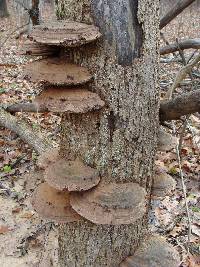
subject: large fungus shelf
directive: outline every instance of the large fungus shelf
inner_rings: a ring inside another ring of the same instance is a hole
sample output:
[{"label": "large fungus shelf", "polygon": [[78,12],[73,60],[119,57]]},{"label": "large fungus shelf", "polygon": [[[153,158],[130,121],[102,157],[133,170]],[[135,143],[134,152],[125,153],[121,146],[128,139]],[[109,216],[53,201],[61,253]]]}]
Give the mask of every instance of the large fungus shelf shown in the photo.
[{"label": "large fungus shelf", "polygon": [[47,88],[43,90],[41,94],[35,98],[34,102],[37,106],[41,106],[46,108],[48,111],[52,112],[56,112],[81,113],[86,113],[90,111],[97,110],[103,107],[104,103],[97,94],[87,90],[88,89],[80,88],[56,88],[50,87],[52,88]]},{"label": "large fungus shelf", "polygon": [[79,214],[83,217],[92,222],[96,224],[121,225],[119,224],[132,224],[138,219],[142,218],[146,211],[145,202],[146,190],[135,183],[131,183],[119,184],[112,183],[110,184],[100,184],[95,188],[88,191],[79,193],[77,192],[72,192],[70,198],[70,202],[73,209]]},{"label": "large fungus shelf", "polygon": [[95,186],[99,183],[100,179],[97,170],[94,169],[88,166],[86,166],[79,160],[72,161],[68,161],[64,159],[60,159],[54,163],[49,166],[45,171],[44,179],[52,186],[60,190],[62,190],[66,189],[69,191],[80,191],[87,190]]},{"label": "large fungus shelf", "polygon": [[92,79],[91,75],[86,68],[79,66],[75,64],[68,63],[64,60],[59,58],[49,58],[47,59],[43,59],[27,64],[24,69],[24,74],[25,78],[26,78],[33,82],[42,82],[45,84],[58,85],[77,85],[86,83]]},{"label": "large fungus shelf", "polygon": [[34,26],[33,30],[29,36],[30,40],[32,40],[38,43],[49,45],[54,45],[68,47],[75,47],[83,45],[94,41],[98,39],[101,35],[98,28],[92,25],[70,21],[68,21],[62,20],[64,21],[59,21],[44,23],[40,25]]},{"label": "large fungus shelf", "polygon": [[120,264],[120,267],[178,267],[180,263],[180,259],[178,253],[172,245],[166,242],[164,238],[157,235],[153,236],[152,236],[144,242],[143,243],[136,251],[134,255],[127,258]]},{"label": "large fungus shelf", "polygon": [[69,200],[69,193],[65,191],[65,192],[60,191],[55,189],[51,187],[46,183],[41,183],[37,188],[34,193],[32,197],[32,206],[41,217],[48,220],[59,223],[64,223],[77,221],[81,220],[81,217],[71,208]]}]

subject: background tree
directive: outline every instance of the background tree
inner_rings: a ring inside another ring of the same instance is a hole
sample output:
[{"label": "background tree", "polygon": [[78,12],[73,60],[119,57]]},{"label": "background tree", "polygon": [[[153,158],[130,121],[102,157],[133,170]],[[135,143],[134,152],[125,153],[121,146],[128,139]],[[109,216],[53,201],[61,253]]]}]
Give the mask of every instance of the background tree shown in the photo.
[{"label": "background tree", "polygon": [[[90,89],[97,92],[106,103],[106,107],[101,113],[93,112],[81,115],[70,115],[62,117],[62,131],[61,154],[68,159],[80,158],[89,165],[99,170],[103,183],[115,182],[120,183],[134,182],[145,188],[149,197],[152,179],[152,175],[157,141],[159,98],[158,76],[159,2],[147,0],[133,1],[124,0],[120,1],[80,0],[64,1],[58,1],[58,15],[62,18],[98,25],[103,36],[101,40],[96,44],[72,50],[69,57],[72,61],[88,68],[95,78]],[[86,220],[79,222],[69,223],[60,227],[60,260],[61,266],[97,267],[110,266],[118,266],[122,259],[134,252],[147,233],[147,211],[144,216],[137,220],[134,224],[113,226],[92,224]],[[147,207],[151,198],[147,197]]]},{"label": "background tree", "polygon": [[7,17],[8,15],[7,3],[6,0],[0,0],[0,17]]}]

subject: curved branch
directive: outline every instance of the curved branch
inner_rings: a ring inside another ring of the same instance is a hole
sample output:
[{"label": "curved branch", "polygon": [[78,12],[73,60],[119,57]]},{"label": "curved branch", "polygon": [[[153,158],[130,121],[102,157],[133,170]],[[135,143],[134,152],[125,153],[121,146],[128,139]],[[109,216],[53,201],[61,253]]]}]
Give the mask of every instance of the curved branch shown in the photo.
[{"label": "curved branch", "polygon": [[181,41],[178,43],[170,44],[165,46],[161,48],[160,49],[160,55],[163,55],[175,52],[179,50],[179,48],[180,46],[180,49],[185,50],[183,49],[188,49],[192,48],[195,49],[199,49],[200,47],[200,38],[196,38],[194,39],[190,39],[182,41]]},{"label": "curved branch", "polygon": [[0,108],[0,126],[2,126],[14,132],[24,141],[34,148],[40,154],[44,152],[52,147],[50,143],[43,137],[41,136],[37,133],[25,122],[20,121],[2,108]]},{"label": "curved branch", "polygon": [[171,100],[161,102],[160,109],[160,120],[161,122],[169,120],[176,120],[180,118],[182,116],[198,112],[200,112],[200,90],[196,90],[186,94],[181,95]]},{"label": "curved branch", "polygon": [[178,15],[186,8],[194,2],[196,0],[180,0],[171,8],[172,9],[168,11],[167,14],[162,17],[160,21],[160,29],[161,29],[171,22],[174,18]]}]

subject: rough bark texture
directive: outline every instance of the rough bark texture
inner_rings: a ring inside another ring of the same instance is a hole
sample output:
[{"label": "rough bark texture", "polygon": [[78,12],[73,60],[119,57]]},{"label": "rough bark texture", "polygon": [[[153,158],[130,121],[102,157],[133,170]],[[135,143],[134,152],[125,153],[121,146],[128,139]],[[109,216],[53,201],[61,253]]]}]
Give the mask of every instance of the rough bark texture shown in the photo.
[{"label": "rough bark texture", "polygon": [[0,17],[7,17],[8,15],[7,4],[6,0],[0,0]]},{"label": "rough bark texture", "polygon": [[[119,183],[130,182],[137,182],[149,192],[152,181],[152,173],[157,137],[159,103],[158,76],[158,58],[159,18],[158,11],[159,1],[144,0],[136,1],[120,0],[116,1],[110,0],[106,1],[98,0],[59,0],[58,5],[58,13],[61,17],[82,22],[92,23],[99,27],[103,37],[97,44],[88,45],[80,48],[76,48],[71,51],[70,57],[72,61],[88,68],[94,77],[94,81],[91,85],[91,90],[99,94],[106,103],[106,107],[100,112],[92,112],[81,115],[63,115],[62,120],[62,129],[61,154],[67,158],[73,159],[78,156],[87,164],[98,169],[101,175],[103,182],[108,183],[114,181]],[[67,224],[60,227],[60,263],[62,267],[117,267],[122,259],[134,252],[147,232],[146,215],[134,224],[117,226],[104,226],[92,224],[87,221]]]}]

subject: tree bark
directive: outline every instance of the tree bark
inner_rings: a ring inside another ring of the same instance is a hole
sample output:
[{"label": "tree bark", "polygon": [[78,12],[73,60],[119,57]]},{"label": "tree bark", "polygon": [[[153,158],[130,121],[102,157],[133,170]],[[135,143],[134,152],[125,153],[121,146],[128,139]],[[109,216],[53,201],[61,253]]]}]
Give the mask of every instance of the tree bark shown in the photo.
[{"label": "tree bark", "polygon": [[39,25],[40,23],[40,12],[39,8],[40,0],[32,0],[32,7],[30,11],[29,12],[30,17],[32,21],[33,26],[35,25]]},{"label": "tree bark", "polygon": [[162,17],[160,21],[160,29],[161,29],[171,22],[175,17],[179,15],[182,11],[194,2],[196,0],[179,0],[178,2],[174,4],[174,5],[167,13],[167,14]]},{"label": "tree bark", "polygon": [[0,17],[7,17],[8,15],[7,3],[6,0],[0,0]]},{"label": "tree bark", "polygon": [[[81,158],[85,163],[98,169],[102,178],[102,183],[118,182],[116,183],[136,182],[146,189],[149,195],[152,179],[152,173],[157,141],[159,101],[158,70],[158,64],[159,16],[158,11],[159,1],[144,0],[136,1],[123,0],[119,1],[107,0],[59,0],[58,5],[58,15],[62,18],[88,23],[92,23],[99,26],[102,36],[101,40],[96,43],[72,50],[69,56],[72,61],[88,68],[94,77],[94,81],[91,85],[91,90],[99,94],[106,103],[106,107],[100,112],[89,113],[80,115],[62,115],[62,129],[61,154],[67,159]],[[147,233],[147,214],[135,223],[130,225],[111,226],[107,225],[96,225],[86,221],[77,223],[70,223],[60,226],[59,247],[60,267],[117,267],[122,259],[134,252]],[[150,202],[147,196],[147,208]]]},{"label": "tree bark", "polygon": [[169,120],[176,120],[185,115],[191,114],[196,112],[200,112],[200,90],[196,90],[196,91],[181,95],[171,100],[161,102],[160,111],[160,120],[161,122]]}]

